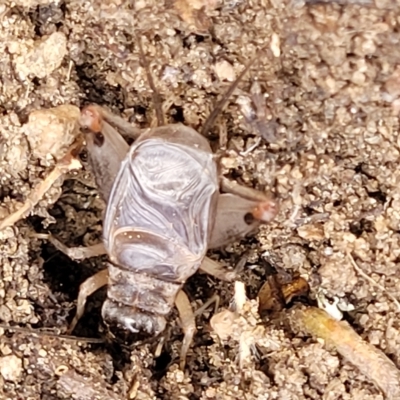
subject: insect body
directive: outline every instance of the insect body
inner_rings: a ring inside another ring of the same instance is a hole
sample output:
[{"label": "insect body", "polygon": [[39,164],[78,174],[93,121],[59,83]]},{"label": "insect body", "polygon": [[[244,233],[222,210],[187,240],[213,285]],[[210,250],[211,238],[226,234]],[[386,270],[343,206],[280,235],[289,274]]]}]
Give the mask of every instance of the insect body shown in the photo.
[{"label": "insect body", "polygon": [[[108,269],[96,274],[81,285],[77,303],[77,313],[71,325],[72,330],[82,314],[87,297],[101,286],[108,285],[107,298],[102,309],[103,318],[112,330],[122,331],[133,340],[161,333],[166,325],[166,318],[175,303],[178,309],[185,334],[181,352],[181,367],[195,330],[195,322],[188,298],[181,289],[186,280],[199,269],[222,279],[233,280],[233,275],[216,262],[206,257],[206,250],[222,246],[252,231],[262,222],[269,222],[277,213],[277,203],[260,191],[243,187],[218,176],[217,162],[205,137],[191,128],[180,124],[164,125],[160,102],[156,96],[154,86],[144,54],[138,46],[147,69],[149,83],[153,90],[155,107],[159,126],[140,131],[100,106],[92,105],[82,109],[80,122],[85,135],[89,158],[98,188],[107,205],[103,221],[103,235],[104,249],[109,257]],[[231,86],[204,124],[202,134],[206,133],[225,103],[251,64],[250,62]],[[130,148],[121,134],[132,137],[136,140]],[[91,252],[85,251],[86,257]]]},{"label": "insect body", "polygon": [[206,253],[216,213],[219,185],[216,164],[207,140],[191,128],[180,125],[168,125],[144,132],[135,142],[121,166],[109,197],[104,221],[103,234],[106,249],[112,263],[109,267],[109,289],[102,313],[105,320],[124,327],[130,331],[154,335],[164,330],[166,322],[165,317],[172,308],[177,294],[187,279],[197,271]]},{"label": "insect body", "polygon": [[[76,322],[82,313],[86,297],[96,289],[104,284],[108,285],[107,299],[102,308],[103,319],[111,327],[133,334],[137,338],[158,334],[164,330],[167,316],[175,303],[180,314],[188,313],[188,299],[180,291],[186,280],[200,268],[223,279],[233,279],[218,264],[206,257],[207,249],[221,246],[252,231],[263,221],[268,221],[276,215],[276,203],[260,192],[224,181],[223,188],[234,193],[220,193],[220,182],[216,160],[205,137],[189,127],[179,124],[162,126],[139,132],[120,119],[99,106],[91,105],[82,110],[81,124],[85,129],[89,158],[100,192],[107,203],[103,227],[103,238],[105,249],[109,257],[108,273],[101,272],[97,280],[89,277],[89,283],[81,286]],[[130,149],[119,133],[123,131],[137,137]],[[185,353],[194,330],[194,317],[186,332],[188,338],[183,347]]]}]

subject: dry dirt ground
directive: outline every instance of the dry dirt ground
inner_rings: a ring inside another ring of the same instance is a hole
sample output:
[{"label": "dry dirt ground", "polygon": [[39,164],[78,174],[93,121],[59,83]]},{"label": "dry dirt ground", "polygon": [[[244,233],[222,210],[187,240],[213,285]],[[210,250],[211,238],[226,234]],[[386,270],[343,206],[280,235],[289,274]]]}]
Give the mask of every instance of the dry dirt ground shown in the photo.
[{"label": "dry dirt ground", "polygon": [[[141,344],[130,350],[105,339],[99,310],[106,292],[100,291],[89,300],[85,315],[73,333],[82,339],[64,336],[73,315],[79,284],[102,267],[103,257],[75,263],[34,234],[50,232],[68,246],[96,244],[101,238],[101,214],[104,209],[82,152],[83,169],[57,181],[27,217],[0,231],[0,390],[2,399],[241,399],[383,399],[373,368],[374,358],[358,349],[343,356],[316,338],[297,334],[287,322],[292,315],[289,307],[276,318],[267,315],[259,319],[255,300],[259,289],[272,271],[283,276],[301,275],[310,284],[310,294],[296,301],[312,306],[319,292],[332,302],[339,300],[344,316],[357,333],[400,367],[400,324],[397,298],[400,291],[400,187],[398,117],[400,106],[400,6],[391,0],[322,2],[298,0],[157,1],[153,0],[70,0],[51,2],[47,0],[3,0],[0,4],[0,220],[19,208],[34,187],[48,175],[73,139],[77,108],[71,107],[48,112],[30,113],[63,105],[103,104],[139,127],[148,127],[154,119],[152,96],[139,55],[137,40],[140,35],[169,121],[179,121],[198,129],[220,96],[251,58],[258,58],[232,96],[209,136],[215,149],[225,148],[221,172],[242,184],[273,192],[280,201],[280,213],[273,223],[262,228],[258,234],[211,255],[228,266],[245,265],[238,279],[244,283],[249,301],[241,327],[244,337],[218,335],[210,326],[211,310],[197,318],[198,330],[183,373],[176,364],[183,334],[173,313],[163,352],[155,361],[153,354],[157,343]],[[216,293],[221,297],[220,307],[228,307],[234,295],[234,286],[197,273],[184,287],[196,309]],[[356,364],[368,367],[363,375]]]}]

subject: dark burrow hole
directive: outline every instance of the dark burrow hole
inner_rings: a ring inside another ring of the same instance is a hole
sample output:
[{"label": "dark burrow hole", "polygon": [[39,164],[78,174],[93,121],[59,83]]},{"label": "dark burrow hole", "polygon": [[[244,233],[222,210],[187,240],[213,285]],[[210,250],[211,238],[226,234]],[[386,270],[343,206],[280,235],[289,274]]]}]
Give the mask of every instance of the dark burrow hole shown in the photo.
[{"label": "dark burrow hole", "polygon": [[180,106],[173,105],[170,109],[170,113],[171,117],[172,118],[174,123],[184,123],[185,121],[183,110],[184,109]]},{"label": "dark burrow hole", "polygon": [[268,358],[268,356],[262,354],[261,349],[257,346],[256,346],[258,353],[260,356],[256,358],[255,359],[255,369],[260,371],[272,381],[270,382],[274,382],[274,375],[272,371],[271,372],[270,364]]},{"label": "dark burrow hole", "polygon": [[[60,302],[65,301],[75,302],[78,296],[79,288],[80,284],[93,275],[93,268],[88,261],[80,263],[76,262],[57,250],[49,243],[45,243],[42,247],[42,257],[45,261],[43,266],[44,272],[44,282],[49,285],[52,292]],[[98,333],[101,325],[101,306],[105,298],[105,289],[101,289],[89,297],[85,307],[85,313],[74,330],[73,335],[78,336],[98,338],[102,336]],[[70,323],[75,313],[75,307],[68,317],[68,323]]]},{"label": "dark burrow hole", "polygon": [[[151,99],[149,104],[147,100],[143,100],[144,104],[133,103],[130,97],[133,93],[128,94],[123,87],[118,85],[114,87],[107,84],[103,75],[98,72],[90,61],[90,55],[88,55],[89,62],[80,65],[76,65],[75,69],[78,79],[76,80],[82,92],[86,95],[81,101],[81,107],[91,104],[97,104],[113,111],[118,114],[117,110],[121,111],[128,108],[133,108],[133,112],[128,121],[130,123],[141,129],[149,128],[151,115],[149,112],[153,107],[153,103]],[[133,144],[133,139],[125,138],[129,145]]]},{"label": "dark burrow hole", "polygon": [[[50,242],[43,240],[41,248],[41,256],[44,261],[43,267],[43,281],[50,289],[53,296],[47,299],[44,304],[36,304],[35,308],[41,319],[41,325],[49,328],[57,326],[69,325],[75,313],[75,307],[71,309],[65,310],[66,304],[75,302],[78,296],[79,288],[80,284],[95,273],[97,266],[94,259],[90,259],[79,262],[73,260],[61,252],[54,248]],[[99,338],[99,327],[101,323],[100,307],[105,297],[105,290],[99,290],[94,295],[89,298],[85,308],[85,312],[78,324],[73,333],[74,336],[93,338]],[[42,218],[35,216],[29,219],[34,231],[39,232],[43,231]]]},{"label": "dark burrow hole", "polygon": [[352,233],[358,237],[359,237],[365,232],[369,233],[374,232],[374,229],[373,222],[362,218],[361,220],[357,221],[351,223],[349,228],[351,233]]},{"label": "dark burrow hole", "polygon": [[202,35],[193,33],[183,38],[183,48],[185,48],[189,49],[196,45],[205,41],[205,37]]},{"label": "dark burrow hole", "polygon": [[85,93],[85,97],[82,101],[82,104],[95,103],[101,105],[106,105],[110,108],[116,107],[117,108],[121,108],[124,103],[124,90],[119,86],[114,87],[107,84],[103,76],[98,73],[88,59],[88,62],[80,65],[76,65],[75,70],[78,78],[77,83],[79,86],[82,93]]},{"label": "dark burrow hole", "polygon": [[168,367],[172,360],[171,354],[167,351],[163,351],[159,357],[155,358],[155,363],[153,369],[153,378],[157,380],[159,380],[164,376],[166,372]]},{"label": "dark burrow hole", "polygon": [[379,203],[384,204],[386,203],[387,199],[387,195],[383,192],[380,190],[379,190],[372,192],[368,192],[368,196],[378,201]]},{"label": "dark burrow hole", "polygon": [[368,165],[365,163],[360,163],[354,167],[354,171],[358,174],[359,174],[363,175],[369,179],[375,180],[376,179],[375,176],[371,175],[368,170]]},{"label": "dark burrow hole", "polygon": [[196,273],[195,275],[188,279],[184,286],[184,290],[191,300],[195,299],[199,299],[205,302],[214,295],[213,289],[209,284],[209,277],[205,274]]},{"label": "dark burrow hole", "polygon": [[66,8],[65,2],[62,0],[60,4],[52,3],[48,5],[40,5],[36,7],[37,8],[30,12],[29,13],[30,18],[35,27],[35,33],[39,38],[49,33],[52,29],[51,25],[55,25],[56,28],[59,28],[63,26],[63,22],[65,18]]}]

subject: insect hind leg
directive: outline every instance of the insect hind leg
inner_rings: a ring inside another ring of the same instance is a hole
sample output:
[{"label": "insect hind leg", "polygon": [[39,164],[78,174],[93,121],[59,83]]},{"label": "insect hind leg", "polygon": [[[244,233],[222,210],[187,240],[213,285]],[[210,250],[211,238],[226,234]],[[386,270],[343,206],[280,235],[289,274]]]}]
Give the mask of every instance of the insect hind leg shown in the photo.
[{"label": "insect hind leg", "polygon": [[219,195],[216,217],[209,243],[209,248],[214,249],[228,244],[254,231],[260,224],[268,222],[274,218],[278,211],[278,207],[277,202],[263,193],[255,190],[232,183],[222,185],[222,189],[232,189],[230,193],[224,193]]},{"label": "insect hind leg", "polygon": [[68,329],[68,333],[71,334],[84,312],[86,302],[88,297],[90,296],[102,287],[108,284],[108,271],[109,270],[105,269],[98,272],[94,275],[85,280],[80,286],[79,291],[77,302],[77,308],[76,313]]},{"label": "insect hind leg", "polygon": [[193,340],[193,337],[196,331],[195,315],[192,308],[189,300],[186,294],[181,290],[180,290],[175,300],[175,305],[178,311],[181,323],[182,329],[184,333],[184,338],[182,344],[180,355],[180,367],[182,371],[185,366],[187,353]]}]

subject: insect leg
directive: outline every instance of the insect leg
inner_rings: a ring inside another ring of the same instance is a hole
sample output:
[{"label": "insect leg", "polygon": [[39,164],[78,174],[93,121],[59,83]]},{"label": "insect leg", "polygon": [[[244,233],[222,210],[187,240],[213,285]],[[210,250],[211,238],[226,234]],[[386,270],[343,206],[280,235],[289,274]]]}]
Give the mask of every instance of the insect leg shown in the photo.
[{"label": "insect leg", "polygon": [[[276,201],[269,198],[261,192],[235,184],[231,185],[237,192],[233,194],[229,193],[219,194],[216,218],[209,242],[209,249],[221,247],[254,231],[261,223],[271,221],[276,214],[278,207]],[[247,197],[242,195],[247,193]],[[224,185],[223,189],[227,188]]]},{"label": "insect leg", "polygon": [[202,314],[210,305],[214,304],[214,314],[218,312],[220,301],[220,296],[216,294],[215,294],[210,298],[200,307],[194,312],[195,317]]},{"label": "insect leg", "polygon": [[[133,139],[138,138],[143,131],[140,129],[133,126],[122,118],[109,111],[105,108],[95,104],[92,104],[84,109],[83,111],[88,110],[94,112],[94,116],[95,120],[87,120],[81,119],[81,125],[89,125],[96,130],[94,123],[100,124],[106,122],[113,129],[109,131],[110,134],[119,135]],[[84,119],[84,114],[82,116]]]},{"label": "insect leg", "polygon": [[[278,206],[276,200],[273,199],[271,195],[249,187],[243,186],[234,181],[232,181],[222,176],[221,183],[221,191],[223,192],[237,195],[245,199],[261,202],[267,202],[274,203],[270,206],[275,208],[275,213],[277,212],[277,208]],[[265,222],[269,222],[275,215],[275,214],[269,217],[265,218]]]},{"label": "insect leg", "polygon": [[96,184],[101,195],[105,202],[107,202],[116,177],[120,168],[121,163],[125,158],[129,150],[129,146],[119,132],[110,125],[107,121],[107,117],[113,118],[111,113],[108,112],[103,108],[96,105],[91,105],[84,108],[81,113],[80,122],[85,139],[88,153],[89,162],[95,178]]},{"label": "insect leg", "polygon": [[42,234],[33,234],[32,236],[39,239],[47,240],[58,250],[69,257],[70,259],[78,261],[93,257],[100,256],[106,254],[106,250],[104,246],[103,242],[98,243],[90,246],[68,247],[60,241],[50,234]]},{"label": "insect leg", "polygon": [[187,353],[192,342],[194,334],[196,330],[195,317],[189,300],[186,294],[181,290],[180,290],[175,300],[175,304],[178,311],[184,335],[180,356],[180,367],[183,371],[185,365]]},{"label": "insect leg", "polygon": [[90,277],[86,280],[80,285],[78,297],[77,302],[77,308],[76,313],[72,321],[68,330],[68,334],[71,334],[79,320],[83,315],[87,298],[102,287],[108,284],[108,269],[105,269],[98,272],[94,275]]},{"label": "insect leg", "polygon": [[208,257],[205,257],[202,262],[200,267],[200,271],[206,273],[219,279],[225,281],[230,282],[234,281],[236,275],[235,271],[230,270],[226,269],[223,265],[212,259]]}]

